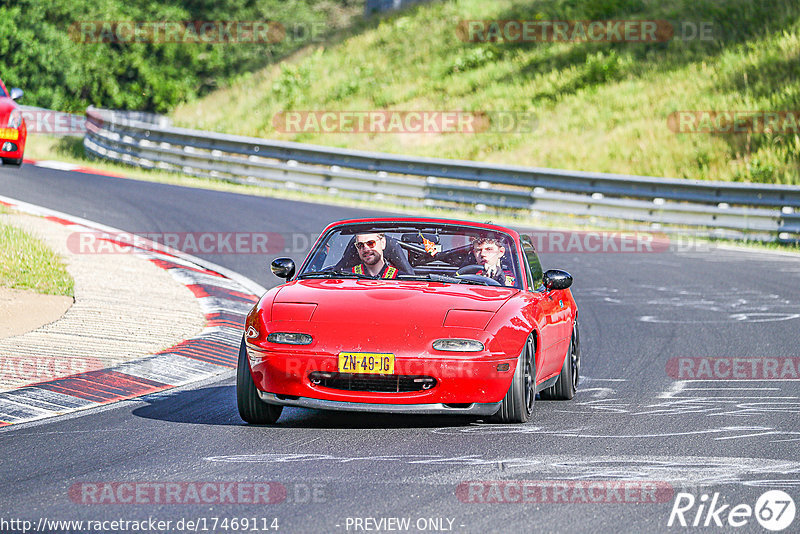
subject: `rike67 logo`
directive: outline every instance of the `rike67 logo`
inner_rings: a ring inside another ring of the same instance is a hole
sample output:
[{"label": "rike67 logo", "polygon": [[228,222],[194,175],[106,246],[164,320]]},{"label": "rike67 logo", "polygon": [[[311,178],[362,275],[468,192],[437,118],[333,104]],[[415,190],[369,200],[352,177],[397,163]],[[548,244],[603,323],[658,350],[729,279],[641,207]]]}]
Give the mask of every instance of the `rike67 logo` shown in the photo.
[{"label": "rike67 logo", "polygon": [[717,491],[711,496],[704,494],[697,498],[692,494],[683,492],[676,495],[667,525],[669,528],[674,525],[684,527],[714,527],[739,528],[748,524],[754,517],[761,526],[770,531],[783,531],[793,523],[796,513],[796,506],[791,496],[781,490],[771,490],[762,494],[757,500],[754,507],[744,503],[733,505],[720,503],[720,495]]}]

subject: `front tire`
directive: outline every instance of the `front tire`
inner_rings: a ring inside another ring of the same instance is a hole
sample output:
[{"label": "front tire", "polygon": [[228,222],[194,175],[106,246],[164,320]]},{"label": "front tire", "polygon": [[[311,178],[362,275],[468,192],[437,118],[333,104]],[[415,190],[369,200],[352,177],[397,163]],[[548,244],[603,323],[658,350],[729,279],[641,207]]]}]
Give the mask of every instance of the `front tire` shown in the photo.
[{"label": "front tire", "polygon": [[568,353],[564,361],[561,372],[555,384],[541,393],[541,398],[549,400],[569,400],[573,398],[577,390],[577,386],[579,378],[581,361],[580,348],[580,341],[577,321],[574,325]]},{"label": "front tire", "polygon": [[258,395],[258,391],[253,380],[247,355],[245,341],[243,337],[240,348],[237,369],[237,381],[236,385],[238,410],[241,417],[245,422],[252,424],[275,424],[282,413],[283,406],[268,404],[262,401]]},{"label": "front tire", "polygon": [[532,415],[536,395],[535,360],[535,345],[533,336],[529,336],[519,357],[515,372],[510,387],[503,400],[499,411],[491,417],[490,421],[498,423],[526,423]]}]

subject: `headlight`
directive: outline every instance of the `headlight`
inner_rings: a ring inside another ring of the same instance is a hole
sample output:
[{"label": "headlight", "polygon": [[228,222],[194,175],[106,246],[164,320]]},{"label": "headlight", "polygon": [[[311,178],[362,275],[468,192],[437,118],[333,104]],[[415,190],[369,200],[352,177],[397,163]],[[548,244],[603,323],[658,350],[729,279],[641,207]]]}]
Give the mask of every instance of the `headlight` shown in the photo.
[{"label": "headlight", "polygon": [[296,333],[277,332],[271,333],[267,336],[267,341],[274,343],[296,345],[307,345],[311,343],[313,339],[311,335],[302,333]]},{"label": "headlight", "polygon": [[13,109],[10,114],[7,126],[11,128],[19,128],[22,122],[22,113],[17,109]]},{"label": "headlight", "polygon": [[433,342],[433,348],[436,350],[454,352],[479,352],[484,350],[484,345],[480,341],[469,339],[439,339]]}]

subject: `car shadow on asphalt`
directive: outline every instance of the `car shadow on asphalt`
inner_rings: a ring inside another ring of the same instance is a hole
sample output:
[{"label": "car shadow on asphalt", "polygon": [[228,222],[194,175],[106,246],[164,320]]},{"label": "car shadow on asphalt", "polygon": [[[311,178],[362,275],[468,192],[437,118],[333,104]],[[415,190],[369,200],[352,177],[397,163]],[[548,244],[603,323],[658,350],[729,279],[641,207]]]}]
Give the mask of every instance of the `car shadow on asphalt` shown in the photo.
[{"label": "car shadow on asphalt", "polygon": [[137,399],[148,404],[134,409],[131,413],[138,417],[178,423],[198,424],[219,426],[269,427],[322,429],[417,428],[429,428],[466,426],[478,419],[474,417],[462,416],[418,415],[351,412],[342,412],[286,407],[276,425],[249,425],[240,418],[236,404],[236,385],[218,385],[186,390],[170,390],[141,397]]}]

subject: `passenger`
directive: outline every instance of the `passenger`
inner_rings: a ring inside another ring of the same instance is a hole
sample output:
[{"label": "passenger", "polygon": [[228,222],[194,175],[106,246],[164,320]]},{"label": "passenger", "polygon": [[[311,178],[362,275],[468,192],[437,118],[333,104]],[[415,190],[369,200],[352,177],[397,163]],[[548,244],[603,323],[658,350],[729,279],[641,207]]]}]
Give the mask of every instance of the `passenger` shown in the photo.
[{"label": "passenger", "polygon": [[383,233],[356,234],[355,246],[360,259],[360,263],[352,268],[352,272],[358,274],[364,274],[378,278],[391,279],[397,278],[398,274],[398,269],[390,264],[384,257],[384,251],[386,247],[386,239]]},{"label": "passenger", "polygon": [[476,238],[473,242],[473,253],[477,263],[484,267],[477,274],[491,278],[505,286],[514,286],[516,281],[513,271],[502,269],[501,260],[505,253],[505,247],[500,239],[490,238]]}]

